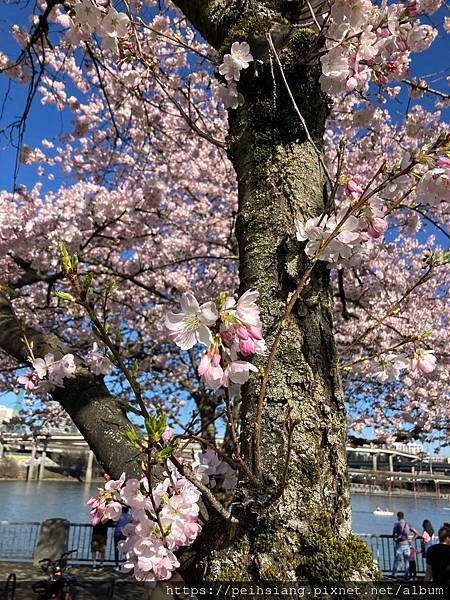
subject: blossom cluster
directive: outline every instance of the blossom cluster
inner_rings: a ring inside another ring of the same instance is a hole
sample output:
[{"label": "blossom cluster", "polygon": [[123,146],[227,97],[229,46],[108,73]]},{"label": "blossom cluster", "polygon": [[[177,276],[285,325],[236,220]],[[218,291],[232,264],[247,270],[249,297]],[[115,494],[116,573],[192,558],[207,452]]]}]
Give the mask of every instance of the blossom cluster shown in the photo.
[{"label": "blossom cluster", "polygon": [[65,38],[72,44],[77,45],[82,41],[89,41],[94,32],[101,36],[103,49],[109,49],[117,52],[118,48],[118,40],[126,36],[128,31],[129,21],[129,16],[125,13],[119,12],[111,5],[106,11],[104,7],[98,5],[94,0],[79,0],[74,5],[70,16],[65,14],[59,16],[59,22],[63,25],[69,28]]},{"label": "blossom cluster", "polygon": [[381,383],[397,381],[399,379],[401,371],[408,369],[413,376],[427,375],[434,371],[436,367],[436,358],[433,352],[429,350],[424,350],[419,348],[414,350],[410,357],[405,353],[396,353],[390,352],[385,355],[380,357],[378,364],[374,371],[374,376],[377,381]]},{"label": "blossom cluster", "polygon": [[[375,240],[383,238],[388,226],[384,213],[384,203],[379,197],[375,196],[362,207],[357,216],[353,215],[347,216],[350,207],[345,203],[334,215],[324,215],[308,219],[303,225],[300,221],[295,222],[297,240],[302,241],[308,241],[304,251],[309,257],[318,254],[319,259],[328,262],[329,267],[340,268],[346,266],[354,266],[360,263],[366,255],[364,243],[371,239]],[[346,186],[346,196],[351,201],[358,201],[363,192],[361,185],[363,178],[355,174],[348,182]]]},{"label": "blossom cluster", "polygon": [[219,84],[219,100],[224,104],[226,108],[230,108],[235,109],[243,103],[243,96],[238,92],[236,84],[240,79],[241,70],[248,68],[253,59],[248,42],[234,42],[231,47],[230,53],[224,54],[223,61],[219,67],[219,73],[225,77],[227,84]]},{"label": "blossom cluster", "polygon": [[[318,254],[319,259],[328,262],[329,267],[357,266],[368,255],[363,245],[370,240],[381,240],[386,232],[388,225],[386,214],[385,200],[397,198],[412,184],[413,180],[407,173],[395,178],[382,190],[383,199],[375,194],[353,214],[349,216],[351,205],[359,201],[364,193],[363,184],[365,180],[363,176],[355,174],[346,180],[344,198],[336,214],[320,216],[308,219],[304,224],[296,220],[296,236],[299,241],[307,241],[305,252],[309,257]],[[450,197],[450,158],[442,155],[431,161],[429,170],[413,173],[418,180],[415,191],[416,203],[436,207]],[[410,153],[406,152],[400,165],[401,170],[412,164]],[[418,169],[425,169],[425,165],[419,165]]]},{"label": "blossom cluster", "polygon": [[100,353],[98,347],[98,345],[95,341],[91,350],[86,357],[86,362],[90,369],[93,374],[98,375],[105,375],[110,374],[112,369],[112,365],[109,358]]},{"label": "blossom cluster", "polygon": [[17,377],[17,382],[23,385],[28,393],[32,393],[38,391],[49,391],[57,387],[64,387],[64,378],[73,378],[75,375],[76,367],[73,354],[65,354],[61,359],[55,360],[53,354],[49,353],[42,358],[34,358],[31,363],[33,368],[28,374]]},{"label": "blossom cluster", "polygon": [[[304,224],[296,221],[297,240],[302,241],[307,241],[305,252],[308,256],[318,255],[319,259],[327,261],[329,265],[339,268],[345,265],[353,266],[361,262],[363,249],[360,231],[361,227],[360,220],[354,216],[348,217],[338,229],[339,224],[345,217],[347,211],[344,206],[336,215],[324,215],[308,219]],[[328,241],[335,231],[337,231],[332,240]]]},{"label": "blossom cluster", "polygon": [[437,207],[441,201],[447,201],[450,197],[450,159],[444,156],[440,156],[437,160],[436,167],[427,171],[422,177],[416,187],[416,199],[419,203],[431,205],[433,207]]},{"label": "blossom cluster", "polygon": [[[89,499],[88,504],[91,509],[91,523],[95,524],[109,520],[118,521],[125,505],[130,510],[130,520],[123,530],[124,539],[120,544],[125,556],[124,568],[133,570],[137,581],[159,581],[169,579],[179,563],[174,553],[182,547],[191,545],[202,529],[198,521],[200,492],[194,484],[181,474],[171,463],[167,463],[164,480],[151,490],[146,476],[139,479],[127,479],[124,472],[118,480],[108,480],[97,496]],[[211,448],[205,452],[197,454],[190,467],[195,478],[210,487],[215,487],[217,478],[221,478],[224,489],[230,489],[234,486],[236,479],[233,471],[228,464],[221,461]],[[169,441],[172,435],[166,435],[165,441]],[[188,461],[179,459],[186,467]]]},{"label": "blossom cluster", "polygon": [[[26,390],[29,394],[40,391],[52,391],[55,387],[64,387],[64,379],[75,377],[76,367],[73,354],[66,354],[60,360],[55,360],[53,354],[49,353],[42,358],[34,358],[31,363],[33,369],[26,374],[18,377],[17,382],[25,387]],[[94,343],[92,350],[86,355],[86,364],[94,375],[106,375],[110,373],[112,368],[112,364],[108,358],[99,352],[97,343]]]},{"label": "blossom cluster", "polygon": [[193,461],[191,467],[195,477],[204,484],[213,489],[217,484],[217,480],[220,479],[222,488],[227,491],[233,489],[237,482],[236,473],[227,462],[221,460],[213,449],[208,449],[204,452],[197,452]]},{"label": "blossom cluster", "polygon": [[437,36],[437,30],[429,24],[421,24],[417,17],[421,14],[432,14],[442,5],[441,0],[431,2],[411,1],[407,4],[382,2],[378,7],[370,0],[336,0],[331,7],[329,24],[325,33],[327,52],[321,57],[322,69],[321,83],[323,90],[332,95],[337,96],[356,90],[364,91],[371,80],[378,85],[385,85],[392,81],[403,79],[408,73],[411,52],[421,52],[427,49]]},{"label": "blossom cluster", "polygon": [[200,305],[192,293],[188,292],[181,297],[181,312],[175,313],[171,311],[166,314],[165,325],[170,332],[169,336],[182,350],[188,350],[198,342],[208,347],[202,355],[198,370],[199,375],[208,387],[215,389],[233,384],[242,385],[249,379],[251,371],[257,372],[256,367],[244,359],[256,354],[263,355],[267,349],[262,334],[259,310],[256,301],[259,295],[257,291],[248,290],[237,301],[232,297],[220,293],[215,302],[210,301]]},{"label": "blossom cluster", "polygon": [[124,568],[134,570],[134,575],[138,581],[157,581],[169,579],[179,564],[174,552],[181,547],[191,545],[201,530],[198,520],[200,493],[194,485],[173,469],[163,481],[151,490],[147,478],[125,480],[125,473],[116,481],[108,480],[103,490],[99,490],[99,495],[88,500],[91,510],[93,524],[110,520],[116,521],[120,518],[123,506],[128,506],[130,510],[130,521],[123,529],[124,540],[120,544],[125,556]]}]

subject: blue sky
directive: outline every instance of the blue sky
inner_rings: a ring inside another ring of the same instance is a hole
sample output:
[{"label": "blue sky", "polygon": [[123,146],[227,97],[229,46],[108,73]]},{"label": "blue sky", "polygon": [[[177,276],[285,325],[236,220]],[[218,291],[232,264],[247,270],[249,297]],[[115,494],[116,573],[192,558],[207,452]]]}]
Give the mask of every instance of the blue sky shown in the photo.
[{"label": "blue sky", "polygon": [[[445,79],[450,76],[450,34],[446,34],[442,26],[444,16],[450,13],[443,7],[430,18],[430,22],[439,28],[439,37],[428,51],[414,55],[411,67],[411,77],[426,76],[431,85],[444,92],[449,92],[449,85]],[[42,106],[38,93],[34,101],[27,121],[24,142],[31,147],[38,146],[43,138],[55,140],[70,126],[71,118],[69,111],[58,112],[53,106]],[[17,56],[18,46],[9,32],[11,25],[16,23],[28,28],[31,3],[26,0],[3,0],[0,5],[0,50],[11,56]],[[8,84],[7,78],[0,75],[0,106],[4,106],[0,120],[0,132],[22,114],[26,98],[26,87],[14,85],[7,98]],[[16,150],[10,146],[9,130],[0,134],[0,189],[12,190]],[[36,166],[21,166],[17,183],[29,186],[39,180],[43,181],[44,189],[56,189],[67,180],[67,176],[62,176],[54,170],[55,179],[51,181],[37,177]],[[401,121],[407,108],[408,98],[406,93],[402,93],[390,106],[393,118]],[[434,99],[426,96],[420,102],[425,108],[432,109]],[[442,112],[445,119],[450,120],[450,108]]]},{"label": "blue sky", "polygon": [[[441,25],[446,11],[442,9],[431,18],[432,23],[439,26],[439,38],[428,51],[414,56],[410,77],[431,75],[427,79],[432,86],[448,93],[449,87],[446,78],[450,76],[449,55],[450,57],[450,35],[445,33]],[[31,147],[39,146],[42,139],[46,138],[56,142],[59,136],[69,128],[71,123],[71,116],[69,112],[58,112],[54,107],[42,106],[38,93],[34,101],[27,121],[24,142]],[[26,0],[3,0],[0,5],[0,50],[12,56],[17,56],[18,46],[9,34],[9,27],[15,23],[28,27],[31,3]],[[26,98],[26,88],[15,85],[8,91],[8,79],[0,75],[0,108],[2,115],[0,122],[0,130],[7,127],[10,123],[21,116]],[[8,129],[0,134],[0,189],[12,190],[16,151],[11,145]],[[36,166],[27,166],[21,165],[16,183],[31,186],[37,181],[43,181],[44,190],[56,189],[67,182],[67,177],[54,170],[54,181],[39,178],[36,173]],[[390,103],[393,118],[401,121],[407,107],[409,97],[403,92],[397,100]],[[15,394],[0,395],[0,403],[12,406],[16,402]],[[420,103],[430,110],[433,106],[433,99],[426,97]],[[445,119],[450,119],[450,110],[444,112]],[[443,236],[438,236],[438,242],[444,242]],[[450,449],[445,453],[450,456]]]}]

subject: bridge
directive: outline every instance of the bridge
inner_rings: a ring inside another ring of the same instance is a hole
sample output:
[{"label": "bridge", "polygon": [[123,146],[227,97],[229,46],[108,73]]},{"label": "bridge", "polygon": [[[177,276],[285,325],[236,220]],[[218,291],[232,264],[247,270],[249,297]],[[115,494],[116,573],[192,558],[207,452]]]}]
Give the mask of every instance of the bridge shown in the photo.
[{"label": "bridge", "polygon": [[441,457],[432,457],[421,454],[417,454],[409,453],[392,448],[384,448],[364,446],[360,447],[347,446],[347,457],[349,466],[355,468],[371,468],[372,471],[389,471],[390,473],[399,472],[422,473],[426,471],[431,474],[438,473],[445,475],[450,475],[450,457],[447,461]]},{"label": "bridge", "polygon": [[[419,483],[431,484],[435,491],[440,495],[440,485],[450,484],[450,460],[438,459],[391,448],[386,448],[363,446],[359,447],[347,446],[347,455],[350,481],[358,485],[370,485],[372,481],[383,482],[389,492],[396,483],[410,481],[414,490]],[[29,455],[27,479],[33,479],[37,468],[37,479],[43,479],[46,464],[50,455],[83,454],[87,457],[84,480],[88,482],[93,481],[94,455],[84,439],[78,432],[67,433],[56,430],[43,433],[34,437],[19,433],[0,433],[0,460],[7,453],[17,453]],[[189,455],[193,448],[199,446],[195,444],[185,449],[185,454]]]},{"label": "bridge", "polygon": [[[44,473],[52,455],[84,454],[87,458],[83,481],[90,483],[93,479],[94,465],[94,454],[80,433],[64,433],[59,431],[49,432],[34,436],[21,433],[0,433],[0,461],[9,453],[28,455],[29,459],[24,463],[27,468],[27,480],[34,479],[37,471],[37,480],[44,480]],[[192,449],[200,446],[194,444],[184,449],[183,454],[189,457]]]},{"label": "bridge", "polygon": [[25,463],[27,467],[27,479],[35,479],[35,471],[37,468],[37,479],[41,480],[44,479],[44,471],[47,465],[49,457],[53,454],[65,455],[68,454],[85,454],[87,458],[84,481],[91,482],[93,478],[94,454],[82,436],[78,433],[49,432],[41,434],[37,436],[28,436],[21,433],[0,433],[0,460],[8,453],[16,453],[29,455],[29,460]]}]

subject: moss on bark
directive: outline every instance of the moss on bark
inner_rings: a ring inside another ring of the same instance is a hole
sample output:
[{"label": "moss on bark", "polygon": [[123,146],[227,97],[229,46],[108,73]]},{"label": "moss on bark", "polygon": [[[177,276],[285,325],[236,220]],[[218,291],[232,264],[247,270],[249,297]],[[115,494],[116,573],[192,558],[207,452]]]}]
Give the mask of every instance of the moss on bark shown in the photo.
[{"label": "moss on bark", "polygon": [[371,551],[363,541],[353,534],[343,537],[337,535],[333,530],[322,523],[318,523],[316,528],[312,527],[309,532],[302,537],[299,548],[300,562],[296,570],[298,578],[312,583],[317,582],[342,582],[348,580],[370,579],[379,577],[378,566],[374,563]]}]

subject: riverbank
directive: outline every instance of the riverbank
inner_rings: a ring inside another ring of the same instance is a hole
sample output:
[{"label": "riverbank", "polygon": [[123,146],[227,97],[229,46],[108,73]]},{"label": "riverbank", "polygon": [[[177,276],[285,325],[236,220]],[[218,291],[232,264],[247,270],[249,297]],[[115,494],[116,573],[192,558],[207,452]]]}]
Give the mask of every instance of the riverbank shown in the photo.
[{"label": "riverbank", "polygon": [[[417,498],[422,498],[437,499],[446,501],[450,501],[450,494],[442,494],[438,495],[434,492],[421,491],[413,492],[409,490],[393,490],[373,489],[366,491],[359,489],[351,489],[351,494],[361,496],[379,496]],[[36,479],[28,480],[25,475],[18,477],[10,477],[0,476],[0,482],[39,482],[60,483],[65,482],[86,485],[103,485],[105,479],[101,478],[95,478],[88,482],[69,475],[46,473],[44,479],[40,480]]]},{"label": "riverbank", "polygon": [[372,496],[395,497],[422,498],[429,498],[433,499],[446,500],[450,501],[450,494],[444,494],[438,495],[434,492],[430,492],[422,491],[414,492],[407,490],[394,490],[390,491],[386,490],[373,490],[367,491],[351,489],[351,494],[366,496],[368,495]]}]

